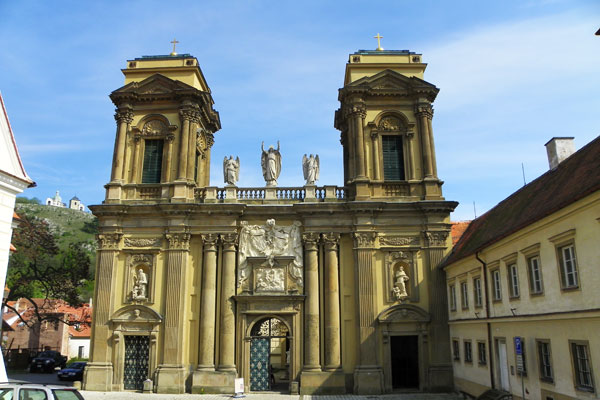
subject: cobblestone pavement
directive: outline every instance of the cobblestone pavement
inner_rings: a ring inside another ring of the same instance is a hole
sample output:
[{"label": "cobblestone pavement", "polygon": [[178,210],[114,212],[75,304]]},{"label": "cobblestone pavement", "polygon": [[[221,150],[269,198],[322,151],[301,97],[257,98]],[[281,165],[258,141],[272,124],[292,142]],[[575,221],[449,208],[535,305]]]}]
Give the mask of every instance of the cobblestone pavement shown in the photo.
[{"label": "cobblestone pavement", "polygon": [[[453,393],[447,394],[412,393],[408,394],[396,394],[367,396],[349,395],[329,395],[321,396],[299,395],[291,395],[275,393],[246,394],[244,398],[250,400],[458,400],[462,398],[458,395]],[[157,394],[145,394],[130,392],[102,392],[80,391],[86,400],[221,400],[234,398],[233,396],[219,394],[201,395],[183,394],[179,395]]]}]

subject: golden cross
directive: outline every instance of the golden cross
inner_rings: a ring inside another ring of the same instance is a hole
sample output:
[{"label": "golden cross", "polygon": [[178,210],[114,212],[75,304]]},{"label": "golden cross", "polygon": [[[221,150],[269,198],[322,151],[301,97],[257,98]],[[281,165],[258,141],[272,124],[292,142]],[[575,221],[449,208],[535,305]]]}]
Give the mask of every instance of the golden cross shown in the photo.
[{"label": "golden cross", "polygon": [[383,38],[383,37],[378,34],[380,33],[377,33],[377,35],[373,37],[376,38],[378,42],[378,45],[376,49],[378,51],[380,51],[385,50],[381,47],[380,43],[380,39]]},{"label": "golden cross", "polygon": [[173,39],[173,41],[169,42],[173,44],[173,51],[169,54],[173,56],[177,55],[176,50],[175,52],[176,47],[176,43],[177,44],[180,42],[175,39]]}]

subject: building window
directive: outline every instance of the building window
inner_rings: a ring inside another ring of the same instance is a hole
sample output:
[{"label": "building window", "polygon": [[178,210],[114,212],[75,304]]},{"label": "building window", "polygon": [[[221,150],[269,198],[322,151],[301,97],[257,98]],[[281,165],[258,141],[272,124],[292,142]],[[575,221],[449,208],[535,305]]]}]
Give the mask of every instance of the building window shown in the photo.
[{"label": "building window", "polygon": [[157,140],[154,139],[150,140],[145,140],[145,147],[143,163],[142,183],[160,183],[161,179],[163,147],[163,140]]},{"label": "building window", "polygon": [[543,294],[543,288],[542,275],[540,265],[540,261],[539,256],[536,255],[527,259],[529,280],[530,286],[530,294]]},{"label": "building window", "polygon": [[578,288],[578,278],[575,251],[574,244],[569,244],[558,248],[560,269],[561,277],[561,283],[563,288],[567,289],[574,288]]},{"label": "building window", "polygon": [[460,347],[459,342],[457,339],[453,339],[452,341],[452,345],[453,359],[456,361],[460,361]]},{"label": "building window", "polygon": [[384,172],[384,180],[405,180],[404,162],[402,142],[402,137],[400,136],[383,135],[382,137],[383,162]]},{"label": "building window", "polygon": [[478,342],[478,361],[479,365],[486,365],[487,363],[486,345],[485,342]]},{"label": "building window", "polygon": [[482,295],[481,278],[478,277],[473,279],[474,295],[474,302],[476,307],[481,307],[482,305]]},{"label": "building window", "polygon": [[501,292],[500,269],[497,269],[491,272],[492,276],[493,290],[493,300],[496,301],[500,301],[502,297]]},{"label": "building window", "polygon": [[[516,350],[516,345],[515,348],[515,364],[517,365],[517,369],[518,375],[527,376],[527,368],[526,355],[526,351],[525,338],[521,337],[520,337],[522,356],[522,372],[518,372],[518,366]],[[515,343],[514,341],[513,339],[513,343]]]},{"label": "building window", "polygon": [[469,305],[468,298],[468,289],[467,282],[463,282],[459,285],[461,285],[461,300],[462,308],[464,309],[468,309]]},{"label": "building window", "polygon": [[456,292],[455,285],[450,285],[449,288],[449,304],[451,312],[456,310]]},{"label": "building window", "polygon": [[580,390],[592,392],[594,391],[593,376],[589,354],[589,350],[587,342],[574,342],[570,342],[573,364],[576,388]]},{"label": "building window", "polygon": [[467,363],[472,363],[472,342],[469,340],[465,340],[464,343],[464,361]]},{"label": "building window", "polygon": [[510,294],[510,297],[513,298],[519,297],[520,293],[519,288],[519,284],[517,264],[513,263],[508,266],[508,274]]},{"label": "building window", "polygon": [[550,342],[545,340],[538,340],[537,343],[539,364],[540,370],[540,379],[549,382],[553,382],[553,373],[551,359],[551,355]]}]

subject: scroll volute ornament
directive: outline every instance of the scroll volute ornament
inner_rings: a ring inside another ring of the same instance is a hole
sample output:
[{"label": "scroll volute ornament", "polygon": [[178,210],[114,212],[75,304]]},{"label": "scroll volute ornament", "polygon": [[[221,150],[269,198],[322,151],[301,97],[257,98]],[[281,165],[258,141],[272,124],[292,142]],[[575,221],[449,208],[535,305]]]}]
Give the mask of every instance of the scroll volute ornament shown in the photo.
[{"label": "scroll volute ornament", "polygon": [[447,231],[426,231],[425,234],[425,238],[426,238],[429,245],[429,246],[440,247],[445,247],[446,245],[446,240],[448,236],[449,232]]},{"label": "scroll volute ornament", "polygon": [[319,239],[319,234],[315,232],[306,232],[302,234],[302,240],[304,244],[306,249],[310,250],[311,249],[316,249],[317,243]]},{"label": "scroll volute ornament", "polygon": [[418,117],[425,116],[429,119],[433,119],[433,107],[429,104],[420,104],[416,106],[415,107],[415,113]]},{"label": "scroll volute ornament", "polygon": [[131,124],[134,115],[132,111],[132,108],[128,105],[122,105],[124,106],[120,106],[115,110],[115,114],[114,116],[115,120],[119,123],[124,122],[128,124]]},{"label": "scroll volute ornament", "polygon": [[229,249],[234,250],[237,243],[238,238],[238,234],[236,233],[225,233],[220,235],[223,245],[226,250]]},{"label": "scroll volute ornament", "polygon": [[189,245],[191,236],[191,234],[187,233],[169,233],[165,235],[165,236],[169,243],[169,249],[178,249],[185,250],[189,249]]},{"label": "scroll volute ornament", "polygon": [[118,250],[119,245],[121,239],[123,235],[122,233],[107,233],[103,234],[97,234],[97,240],[99,241],[101,250]]},{"label": "scroll volute ornament", "polygon": [[354,234],[355,246],[358,248],[371,248],[374,246],[377,235],[375,232],[355,232]]},{"label": "scroll volute ornament", "polygon": [[323,233],[322,238],[323,242],[325,245],[326,250],[333,250],[333,251],[337,250],[340,238],[340,234],[338,233]]}]

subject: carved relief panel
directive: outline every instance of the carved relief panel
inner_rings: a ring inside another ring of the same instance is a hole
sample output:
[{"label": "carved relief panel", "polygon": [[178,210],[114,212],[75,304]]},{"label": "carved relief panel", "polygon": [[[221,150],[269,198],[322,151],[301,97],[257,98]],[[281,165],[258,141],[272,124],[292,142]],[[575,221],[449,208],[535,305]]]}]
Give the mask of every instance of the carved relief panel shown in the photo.
[{"label": "carved relief panel", "polygon": [[386,300],[389,302],[404,302],[408,301],[415,302],[419,301],[418,284],[419,279],[416,258],[416,250],[404,250],[402,251],[387,251],[385,256],[384,273],[386,284]]},{"label": "carved relief panel", "polygon": [[124,298],[126,303],[147,304],[152,304],[154,301],[154,296],[156,261],[156,251],[152,252],[132,252],[127,255],[124,284]]}]

